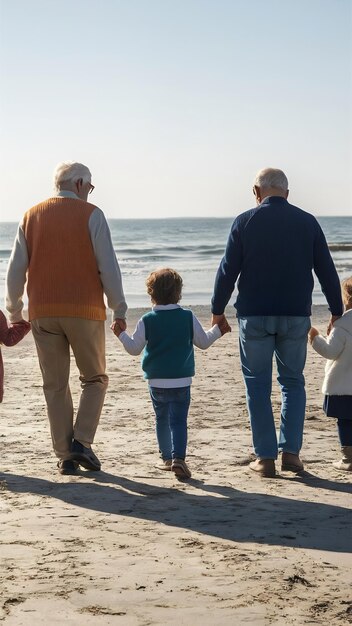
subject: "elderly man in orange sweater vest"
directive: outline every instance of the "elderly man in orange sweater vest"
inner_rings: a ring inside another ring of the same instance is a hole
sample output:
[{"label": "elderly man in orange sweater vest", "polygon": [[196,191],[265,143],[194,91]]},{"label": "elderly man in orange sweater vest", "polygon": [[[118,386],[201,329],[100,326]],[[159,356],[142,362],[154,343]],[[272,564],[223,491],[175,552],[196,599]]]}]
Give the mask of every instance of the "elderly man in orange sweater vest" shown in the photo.
[{"label": "elderly man in orange sweater vest", "polygon": [[[114,323],[126,330],[125,314],[127,310],[119,267],[113,247],[109,228],[103,212],[87,200],[94,187],[91,182],[91,173],[85,165],[75,162],[59,163],[54,173],[55,195],[27,211],[18,230],[7,273],[6,305],[10,321],[14,323],[22,320],[24,287],[27,282],[28,307],[41,370],[54,451],[59,460],[58,469],[61,474],[74,474],[79,465],[89,470],[98,471],[102,465],[91,449],[104,401],[108,380],[105,370],[105,327],[106,311],[104,300],[105,293],[108,305],[112,310]],[[75,422],[69,382],[70,358],[70,345],[79,371],[82,391]]]}]

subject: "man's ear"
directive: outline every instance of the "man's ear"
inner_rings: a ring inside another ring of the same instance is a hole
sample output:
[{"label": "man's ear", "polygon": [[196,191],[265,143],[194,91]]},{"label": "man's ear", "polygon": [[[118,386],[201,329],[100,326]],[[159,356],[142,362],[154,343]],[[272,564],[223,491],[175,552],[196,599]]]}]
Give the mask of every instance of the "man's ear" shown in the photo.
[{"label": "man's ear", "polygon": [[289,190],[287,190],[286,195],[286,200],[288,198],[289,194]]},{"label": "man's ear", "polygon": [[259,187],[255,186],[253,188],[253,192],[255,196],[257,201],[260,203],[261,201],[260,191]]}]

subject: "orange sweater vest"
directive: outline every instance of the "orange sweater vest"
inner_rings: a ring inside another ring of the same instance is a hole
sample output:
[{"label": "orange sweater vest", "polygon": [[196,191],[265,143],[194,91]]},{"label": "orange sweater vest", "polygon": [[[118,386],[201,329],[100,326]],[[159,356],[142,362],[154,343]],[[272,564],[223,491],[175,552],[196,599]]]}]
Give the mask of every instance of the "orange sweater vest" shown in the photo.
[{"label": "orange sweater vest", "polygon": [[62,197],[53,197],[31,208],[24,216],[23,229],[27,244],[29,259],[27,287],[30,320],[45,317],[75,317],[94,320],[106,320],[106,311],[103,296],[103,289],[89,231],[89,219],[96,206],[84,201]]}]

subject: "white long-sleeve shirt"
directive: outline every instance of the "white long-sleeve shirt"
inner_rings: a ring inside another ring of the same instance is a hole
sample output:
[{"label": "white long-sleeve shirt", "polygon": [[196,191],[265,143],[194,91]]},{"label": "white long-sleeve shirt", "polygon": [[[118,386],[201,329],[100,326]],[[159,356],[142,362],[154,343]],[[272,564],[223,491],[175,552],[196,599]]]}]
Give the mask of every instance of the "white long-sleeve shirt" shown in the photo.
[{"label": "white long-sleeve shirt", "polygon": [[[130,354],[135,356],[140,354],[146,345],[145,327],[142,317],[137,323],[136,328],[130,337],[125,330],[118,336],[125,350]],[[221,337],[221,332],[218,325],[214,325],[209,331],[204,330],[196,316],[192,312],[193,318],[193,344],[199,348],[204,350],[211,346],[217,339]],[[192,377],[183,377],[185,378],[167,379],[148,379],[149,386],[163,388],[172,388],[188,386],[192,384]],[[182,307],[177,304],[169,304],[167,305],[157,305],[153,306],[153,310],[170,310]]]},{"label": "white long-sleeve shirt", "polygon": [[[110,230],[103,212],[97,206],[91,213],[88,225],[92,244],[97,263],[100,278],[109,308],[113,311],[113,319],[125,317],[127,309],[123,290],[121,273],[112,243]],[[23,298],[24,290],[29,262],[27,244],[22,225],[19,225],[7,272],[6,285],[6,308],[9,314],[9,318],[12,323],[22,320]],[[78,199],[77,195],[73,192],[64,190],[58,193],[58,197],[68,197]]]}]

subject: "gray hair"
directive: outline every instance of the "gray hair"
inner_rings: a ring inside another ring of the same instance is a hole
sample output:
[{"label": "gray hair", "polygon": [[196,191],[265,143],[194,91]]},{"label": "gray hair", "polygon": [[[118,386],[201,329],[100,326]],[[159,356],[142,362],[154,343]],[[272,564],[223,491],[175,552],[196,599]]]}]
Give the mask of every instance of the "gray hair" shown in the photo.
[{"label": "gray hair", "polygon": [[54,188],[56,192],[58,192],[63,189],[64,183],[74,183],[81,179],[84,181],[82,183],[91,182],[91,173],[87,166],[77,162],[73,161],[69,161],[65,162],[62,162],[57,165],[54,171]]},{"label": "gray hair", "polygon": [[286,176],[283,171],[279,169],[270,168],[266,168],[259,171],[256,176],[254,182],[254,186],[258,187],[261,189],[267,189],[271,188],[280,190],[284,192],[288,191],[288,180]]}]

